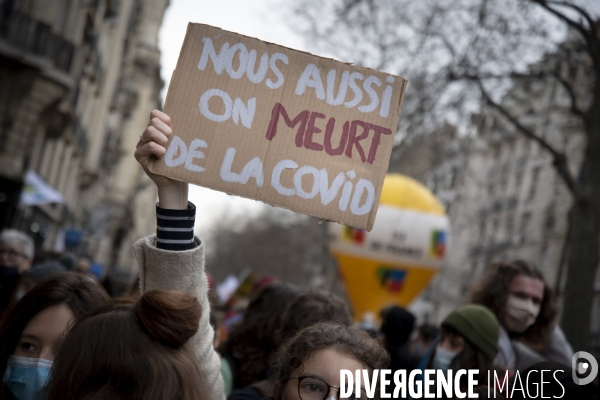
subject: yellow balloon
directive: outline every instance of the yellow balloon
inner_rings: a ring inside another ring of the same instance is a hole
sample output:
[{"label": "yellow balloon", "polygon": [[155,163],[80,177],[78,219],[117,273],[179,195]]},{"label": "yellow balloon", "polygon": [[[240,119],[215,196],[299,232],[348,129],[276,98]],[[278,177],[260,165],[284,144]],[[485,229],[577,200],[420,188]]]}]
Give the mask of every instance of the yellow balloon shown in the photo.
[{"label": "yellow balloon", "polygon": [[445,215],[444,207],[430,190],[419,182],[407,176],[399,174],[389,174],[385,177],[379,204],[387,205],[399,208],[420,211],[433,214]]},{"label": "yellow balloon", "polygon": [[378,315],[381,308],[394,304],[406,307],[422,292],[439,270],[446,256],[449,233],[449,223],[442,204],[428,188],[411,178],[398,174],[388,174],[385,179],[380,199],[380,204],[373,228],[370,232],[333,223],[329,225],[331,239],[330,250],[337,262],[357,320],[364,312],[371,312]]}]

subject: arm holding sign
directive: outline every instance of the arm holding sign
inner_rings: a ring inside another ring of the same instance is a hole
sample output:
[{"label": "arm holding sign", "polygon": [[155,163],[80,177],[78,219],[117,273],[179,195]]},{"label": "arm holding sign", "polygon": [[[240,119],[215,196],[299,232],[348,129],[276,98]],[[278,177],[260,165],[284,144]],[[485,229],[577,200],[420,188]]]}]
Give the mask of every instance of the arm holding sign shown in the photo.
[{"label": "arm holding sign", "polygon": [[148,169],[149,160],[154,157],[161,158],[165,155],[167,142],[172,135],[171,122],[170,117],[161,111],[153,110],[150,116],[150,121],[146,129],[140,136],[140,140],[136,147],[135,156],[147,175],[154,181],[158,189],[159,207],[167,209],[183,210],[187,208],[188,204],[187,200],[188,196],[188,184],[184,182],[179,181],[151,173]]},{"label": "arm holding sign", "polygon": [[198,332],[190,339],[201,373],[205,378],[208,399],[224,399],[224,385],[220,370],[220,360],[213,347],[214,332],[209,322],[210,306],[208,299],[208,284],[204,268],[204,243],[192,235],[195,215],[195,207],[187,201],[188,184],[150,173],[148,169],[148,162],[153,157],[163,157],[166,151],[165,147],[172,133],[169,116],[159,111],[153,110],[148,128],[141,134],[135,153],[136,158],[146,173],[155,183],[158,190],[159,202],[157,206],[157,234],[141,239],[134,244],[133,249],[140,268],[140,289],[142,293],[153,289],[183,291],[191,293],[197,298],[201,305],[202,311]]}]

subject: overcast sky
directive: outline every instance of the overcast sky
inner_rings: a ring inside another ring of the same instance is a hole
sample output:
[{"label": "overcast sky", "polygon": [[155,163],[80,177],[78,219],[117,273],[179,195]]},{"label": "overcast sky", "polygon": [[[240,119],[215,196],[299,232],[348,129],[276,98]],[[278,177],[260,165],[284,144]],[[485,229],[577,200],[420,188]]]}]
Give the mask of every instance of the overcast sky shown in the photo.
[{"label": "overcast sky", "polygon": [[[188,22],[195,22],[204,23],[285,46],[307,51],[300,37],[293,33],[282,17],[282,13],[274,11],[282,0],[171,0],[170,5],[167,9],[159,35],[159,46],[162,52],[161,65],[161,75],[165,82],[164,97],[183,42]],[[197,207],[197,227],[200,233],[215,222],[223,212],[251,213],[260,210],[262,203],[191,185],[190,190],[190,199]]]},{"label": "overcast sky", "polygon": [[[171,0],[163,21],[159,36],[159,46],[162,52],[161,67],[161,75],[165,82],[164,97],[183,42],[188,22],[204,23],[292,48],[310,52],[300,35],[293,32],[289,17],[285,17],[285,10],[280,9],[290,0]],[[251,213],[260,210],[262,203],[191,185],[190,192],[190,200],[196,204],[198,217],[196,225],[200,233],[215,222],[224,211],[236,213]],[[596,15],[600,15],[600,2],[596,0],[581,0]]]}]

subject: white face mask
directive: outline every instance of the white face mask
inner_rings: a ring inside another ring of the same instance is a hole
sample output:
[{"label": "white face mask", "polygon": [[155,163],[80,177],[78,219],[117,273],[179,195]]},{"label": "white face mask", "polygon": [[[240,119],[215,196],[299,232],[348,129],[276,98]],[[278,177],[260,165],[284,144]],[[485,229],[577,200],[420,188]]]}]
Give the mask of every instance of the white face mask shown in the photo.
[{"label": "white face mask", "polygon": [[521,299],[513,295],[509,295],[507,300],[506,309],[506,314],[505,323],[508,331],[516,333],[521,333],[527,330],[531,326],[533,325],[540,311],[540,305],[535,305],[531,299],[525,300],[526,299]]},{"label": "white face mask", "polygon": [[433,365],[432,363],[433,368],[438,369],[445,371],[449,369],[451,363],[458,353],[458,352],[445,349],[438,346],[436,349],[433,360]]}]

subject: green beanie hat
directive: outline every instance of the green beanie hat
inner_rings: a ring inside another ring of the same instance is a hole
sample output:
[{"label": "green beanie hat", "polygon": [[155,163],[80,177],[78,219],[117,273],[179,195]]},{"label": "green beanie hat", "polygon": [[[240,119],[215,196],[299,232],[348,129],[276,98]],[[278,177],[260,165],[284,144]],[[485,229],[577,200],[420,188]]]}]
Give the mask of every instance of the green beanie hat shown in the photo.
[{"label": "green beanie hat", "polygon": [[489,309],[480,305],[470,304],[461,307],[455,310],[448,315],[442,323],[442,326],[453,328],[482,352],[490,361],[494,360],[498,352],[499,328],[499,323],[495,315]]}]

